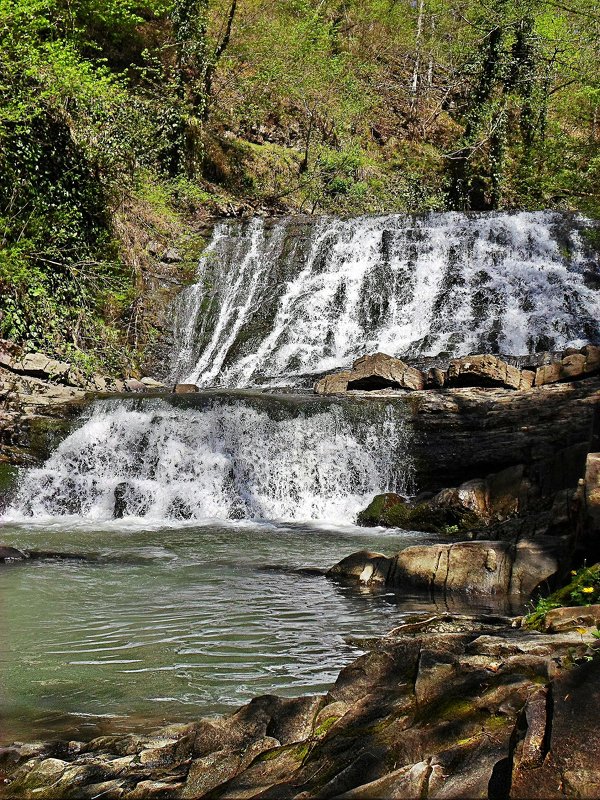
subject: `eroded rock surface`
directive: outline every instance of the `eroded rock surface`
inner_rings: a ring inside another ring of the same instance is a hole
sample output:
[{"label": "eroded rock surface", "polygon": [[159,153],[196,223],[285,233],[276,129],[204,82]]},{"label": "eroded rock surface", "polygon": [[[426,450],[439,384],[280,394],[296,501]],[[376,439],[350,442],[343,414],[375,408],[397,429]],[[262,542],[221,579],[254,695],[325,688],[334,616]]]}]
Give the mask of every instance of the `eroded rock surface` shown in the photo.
[{"label": "eroded rock surface", "polygon": [[364,356],[354,362],[352,370],[344,370],[325,377],[318,381],[315,386],[315,393],[320,394],[333,394],[344,393],[348,391],[370,391],[389,388],[394,389],[402,389],[419,390],[425,388],[425,377],[422,372],[399,359],[382,353]]},{"label": "eroded rock surface", "polygon": [[[148,736],[130,735],[103,736],[88,743],[64,742],[35,747],[17,745],[0,750],[0,769],[6,777],[2,797],[49,800],[102,797],[135,800],[151,798],[207,798],[297,800],[336,798],[448,798],[595,797],[600,775],[595,750],[583,741],[592,726],[594,738],[600,695],[596,688],[586,691],[587,681],[598,673],[593,637],[576,633],[548,635],[511,628],[502,619],[443,615],[426,618],[422,616],[370,644],[369,651],[343,670],[328,695],[286,699],[270,696],[259,697],[229,717],[167,727]],[[540,789],[537,795],[531,795],[531,778]]]},{"label": "eroded rock surface", "polygon": [[547,362],[535,366],[517,365],[493,354],[474,354],[453,359],[443,366],[433,366],[425,373],[395,357],[382,353],[366,355],[355,361],[351,370],[343,370],[323,377],[315,385],[315,392],[319,394],[336,394],[351,391],[371,391],[385,389],[402,389],[421,390],[427,388],[439,390],[454,388],[474,387],[525,390],[559,382],[574,381],[600,373],[600,346],[587,345],[580,349],[569,349],[559,354],[548,354],[540,360]]},{"label": "eroded rock surface", "polygon": [[[451,360],[448,368],[442,375],[441,385],[448,388],[469,386],[494,387],[518,389],[530,389],[534,383],[535,373],[529,370],[523,370],[509,364],[497,356],[487,354],[470,356]],[[431,376],[433,384],[439,380],[438,372]]]},{"label": "eroded rock surface", "polygon": [[419,489],[437,491],[446,486],[458,486],[468,480],[475,479],[518,465],[525,465],[524,477],[530,482],[538,496],[548,496],[568,487],[575,487],[579,478],[583,476],[587,454],[590,450],[595,418],[600,404],[600,378],[592,377],[575,382],[555,384],[532,390],[465,388],[450,389],[442,393],[427,390],[410,394],[405,401],[410,407],[413,436],[411,448],[419,481]]},{"label": "eroded rock surface", "polygon": [[382,554],[363,551],[350,555],[331,568],[326,575],[330,577],[366,585],[381,584],[396,588],[416,587],[436,593],[457,592],[486,595],[530,595],[538,585],[550,578],[557,572],[559,565],[557,556],[546,543],[523,540],[516,543],[493,541],[468,541],[449,544],[434,544],[409,547],[390,558]]}]

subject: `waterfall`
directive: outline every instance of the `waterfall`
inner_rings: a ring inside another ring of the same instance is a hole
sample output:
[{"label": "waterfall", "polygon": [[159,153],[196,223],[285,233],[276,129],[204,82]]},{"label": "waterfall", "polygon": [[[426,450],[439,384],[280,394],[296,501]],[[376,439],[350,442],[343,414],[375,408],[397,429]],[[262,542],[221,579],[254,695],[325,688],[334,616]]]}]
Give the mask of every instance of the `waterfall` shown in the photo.
[{"label": "waterfall", "polygon": [[[173,375],[176,379],[216,387],[303,386],[319,374],[348,364],[357,356],[378,350],[399,356],[450,355],[479,351],[519,355],[600,341],[600,277],[584,232],[593,224],[579,217],[549,212],[365,216],[356,219],[296,218],[220,223],[200,263],[197,282],[184,292],[177,308]],[[408,493],[411,482],[410,448],[402,401],[387,399],[325,399],[303,394],[211,390],[189,398],[96,401],[42,467],[24,473],[7,520],[83,518],[100,523],[117,517],[152,524],[206,520],[351,521],[375,494],[388,490]]]},{"label": "waterfall", "polygon": [[41,468],[31,469],[24,476],[5,521],[48,520],[72,516],[102,523],[117,516],[153,524],[169,524],[180,520],[233,519],[291,521],[322,520],[351,523],[358,511],[380,490],[408,491],[411,478],[406,431],[399,405],[383,402],[341,404],[312,398],[239,396],[226,398],[199,398],[186,404],[155,399],[98,401],[90,407],[77,428],[64,440]]},{"label": "waterfall", "polygon": [[382,351],[397,356],[463,355],[473,351],[524,355],[600,341],[600,302],[597,269],[583,235],[590,222],[578,217],[553,212],[366,216],[354,219],[291,218],[274,221],[226,222],[218,225],[199,266],[198,281],[184,292],[178,305],[172,378],[205,386],[303,385],[319,374],[347,365],[366,352]]}]

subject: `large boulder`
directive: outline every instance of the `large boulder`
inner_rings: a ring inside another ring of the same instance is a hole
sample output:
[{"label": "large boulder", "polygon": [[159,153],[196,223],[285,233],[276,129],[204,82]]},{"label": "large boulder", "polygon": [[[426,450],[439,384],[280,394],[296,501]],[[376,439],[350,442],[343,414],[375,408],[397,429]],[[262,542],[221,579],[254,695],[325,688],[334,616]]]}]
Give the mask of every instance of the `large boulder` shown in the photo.
[{"label": "large boulder", "polygon": [[587,345],[579,350],[568,350],[564,352],[562,359],[537,367],[535,375],[535,387],[559,382],[576,380],[600,371],[600,347],[593,345]]},{"label": "large boulder", "polygon": [[463,503],[456,490],[445,490],[432,498],[421,502],[411,503],[395,493],[386,493],[375,497],[366,509],[357,516],[357,524],[366,527],[382,526],[387,527],[396,527],[411,530],[448,533],[469,530],[484,523],[478,514]]},{"label": "large boulder", "polygon": [[350,391],[371,391],[389,388],[394,389],[400,389],[419,390],[425,388],[425,377],[421,371],[394,357],[381,353],[376,353],[372,355],[365,355],[354,362],[352,370],[346,370],[326,376],[318,381],[315,386],[315,393],[320,394],[335,394]]},{"label": "large boulder", "polygon": [[412,435],[410,446],[421,490],[437,491],[446,486],[457,486],[467,480],[499,472],[512,465],[525,464],[528,479],[538,488],[540,496],[548,496],[562,489],[575,486],[584,472],[586,455],[594,446],[590,446],[594,416],[600,401],[600,378],[590,377],[579,381],[554,384],[527,391],[508,389],[457,388],[442,392],[430,391],[415,392],[408,396],[400,395],[396,403],[405,405],[410,416]]},{"label": "large boulder", "polygon": [[462,387],[492,387],[518,389],[522,390],[531,388],[534,381],[535,375],[532,371],[520,369],[510,365],[505,361],[494,355],[473,355],[451,360],[442,384],[447,388]]},{"label": "large boulder", "polygon": [[366,509],[358,514],[357,523],[365,527],[384,526],[431,532],[456,533],[486,526],[493,522],[503,521],[526,508],[530,485],[524,474],[524,465],[517,465],[488,476],[484,479],[474,479],[466,482],[457,487],[444,489],[431,497],[409,501],[394,493],[386,493],[375,497]]},{"label": "large boulder", "polygon": [[525,540],[516,543],[479,540],[444,544],[419,545],[407,548],[394,556],[387,558],[381,554],[362,551],[351,555],[333,566],[327,573],[328,577],[366,585],[381,584],[400,589],[410,587],[425,589],[435,594],[462,593],[477,595],[530,595],[539,584],[553,576],[558,571],[558,561],[551,547]]},{"label": "large boulder", "polygon": [[555,574],[558,568],[557,559],[541,545],[528,542],[519,543],[516,547],[508,542],[470,541],[451,544],[441,544],[411,547],[399,553],[389,574],[388,583],[395,586],[410,585],[420,586],[438,592],[464,592],[470,594],[530,595],[537,586]]}]

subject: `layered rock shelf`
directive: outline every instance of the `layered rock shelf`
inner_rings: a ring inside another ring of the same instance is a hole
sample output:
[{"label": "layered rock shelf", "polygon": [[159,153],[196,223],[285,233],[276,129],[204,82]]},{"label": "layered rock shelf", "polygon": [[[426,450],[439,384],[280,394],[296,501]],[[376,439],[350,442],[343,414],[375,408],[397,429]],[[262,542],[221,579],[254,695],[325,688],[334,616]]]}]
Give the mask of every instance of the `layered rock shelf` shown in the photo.
[{"label": "layered rock shelf", "polygon": [[80,411],[82,404],[92,397],[107,394],[173,392],[177,394],[187,394],[199,391],[198,387],[192,384],[167,385],[149,376],[123,379],[101,374],[86,374],[76,365],[51,358],[41,353],[27,353],[11,342],[0,340],[0,460],[15,463],[29,463],[35,459],[35,451],[39,449],[36,441],[48,428],[60,427],[62,421],[70,419]]},{"label": "layered rock shelf", "polygon": [[204,798],[278,800],[416,798],[520,798],[598,797],[600,770],[597,763],[600,666],[596,640],[588,629],[568,630],[551,635],[510,627],[502,617],[419,616],[381,638],[361,643],[367,652],[343,670],[327,695],[288,699],[267,695],[255,699],[230,716],[163,728],[148,735],[107,735],[86,743],[75,741],[4,748],[0,753],[0,767],[5,781],[0,796],[30,800],[80,800],[100,797],[112,800],[152,800]]},{"label": "layered rock shelf", "polygon": [[497,356],[489,354],[476,354],[450,360],[447,368],[432,367],[426,372],[384,353],[366,355],[355,361],[351,370],[344,370],[321,378],[314,386],[316,394],[338,394],[353,391],[375,391],[385,389],[399,390],[447,389],[468,387],[501,388],[524,390],[561,382],[577,380],[600,372],[600,346],[587,345],[580,349],[569,349],[560,354],[547,354],[541,359],[548,362],[536,367],[517,367]]}]

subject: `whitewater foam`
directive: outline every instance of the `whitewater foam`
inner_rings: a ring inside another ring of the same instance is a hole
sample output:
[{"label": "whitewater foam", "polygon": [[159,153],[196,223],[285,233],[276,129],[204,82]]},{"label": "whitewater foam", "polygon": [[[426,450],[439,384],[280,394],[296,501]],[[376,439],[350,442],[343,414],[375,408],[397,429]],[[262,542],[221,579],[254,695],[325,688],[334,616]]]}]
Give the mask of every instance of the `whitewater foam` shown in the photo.
[{"label": "whitewater foam", "polygon": [[543,350],[555,350],[600,340],[600,295],[586,284],[586,273],[594,268],[581,233],[591,222],[554,212],[473,214],[443,213],[417,216],[395,215],[335,219],[228,222],[219,224],[200,264],[197,283],[184,292],[178,306],[172,378],[205,386],[301,385],[315,375],[347,365],[366,352],[382,351],[397,356],[463,355],[474,351],[524,355]]}]

